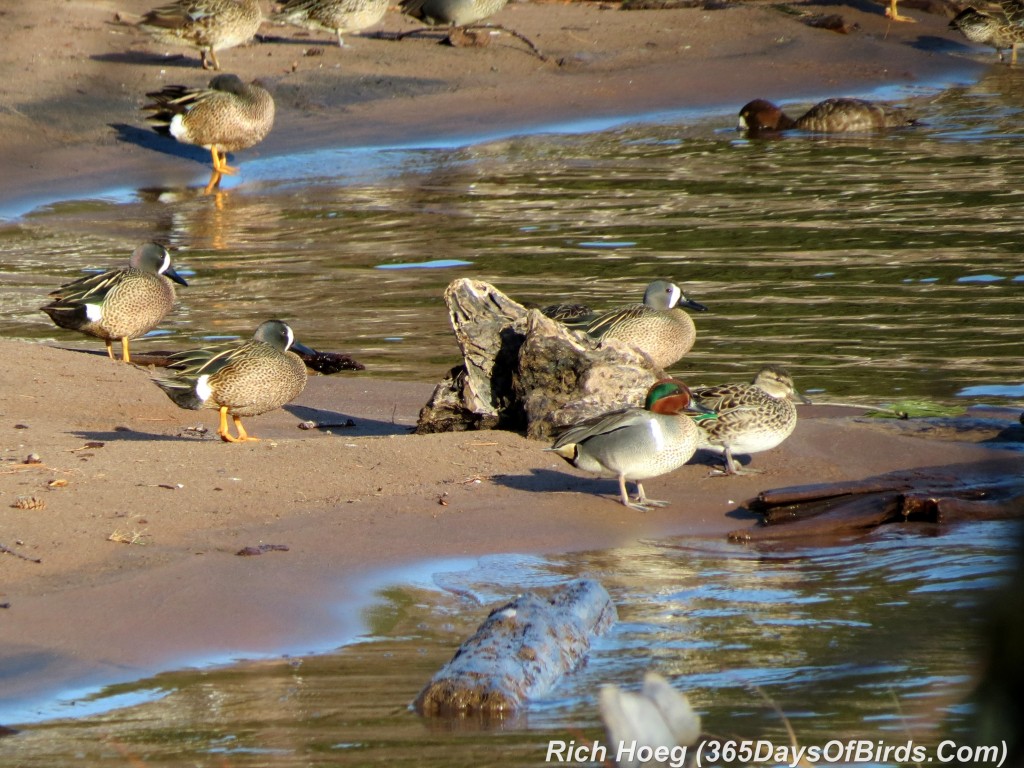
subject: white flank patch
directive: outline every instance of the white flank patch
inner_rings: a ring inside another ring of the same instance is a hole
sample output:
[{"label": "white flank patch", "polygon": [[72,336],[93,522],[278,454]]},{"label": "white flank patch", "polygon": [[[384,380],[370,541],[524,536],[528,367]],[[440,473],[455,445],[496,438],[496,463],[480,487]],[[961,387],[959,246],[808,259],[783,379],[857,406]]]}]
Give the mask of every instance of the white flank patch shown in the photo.
[{"label": "white flank patch", "polygon": [[204,374],[199,377],[195,386],[195,391],[200,400],[205,403],[210,397],[212,393],[212,390],[208,382],[209,378],[209,374]]},{"label": "white flank patch", "polygon": [[102,305],[87,303],[85,306],[85,311],[87,319],[92,322],[97,322],[102,320]]},{"label": "white flank patch", "polygon": [[180,114],[176,114],[172,118],[169,125],[169,129],[172,136],[179,141],[188,143],[187,130],[183,124],[183,119],[184,115]]}]

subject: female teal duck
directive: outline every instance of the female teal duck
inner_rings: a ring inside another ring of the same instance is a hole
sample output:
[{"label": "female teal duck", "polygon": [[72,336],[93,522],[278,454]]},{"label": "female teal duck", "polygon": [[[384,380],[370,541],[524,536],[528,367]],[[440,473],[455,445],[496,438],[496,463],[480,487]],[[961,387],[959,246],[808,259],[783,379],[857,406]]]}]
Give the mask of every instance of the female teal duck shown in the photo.
[{"label": "female teal duck", "polygon": [[275,106],[271,93],[256,83],[245,84],[236,74],[222,74],[213,78],[207,88],[189,88],[178,85],[169,86],[160,91],[146,94],[154,101],[143,106],[143,111],[151,112],[146,121],[159,133],[170,136],[183,143],[201,146],[211,151],[214,174],[233,174],[238,171],[227,164],[227,153],[252,147],[266,137],[274,124]]},{"label": "female teal duck", "polygon": [[992,15],[970,7],[966,8],[950,21],[949,27],[960,31],[969,41],[992,46],[995,50],[1000,62],[1004,61],[1003,50],[1011,49],[1010,65],[1016,64],[1018,47],[1024,40],[1024,4],[1016,0],[1002,0],[1003,16]]},{"label": "female teal duck", "polygon": [[[259,440],[246,432],[239,418],[259,415],[287,404],[301,393],[307,381],[306,367],[302,360],[293,350],[312,355],[317,353],[295,341],[292,329],[281,320],[267,320],[258,327],[252,339],[177,353],[171,357],[170,367],[176,369],[175,374],[154,380],[179,407],[195,410],[204,409],[218,409],[221,414],[217,434],[226,442],[239,442]],[[228,413],[232,416],[237,432],[237,437],[230,435],[227,422]]]},{"label": "female teal duck", "polygon": [[770,135],[776,132],[793,129],[816,133],[843,133],[872,132],[891,128],[915,125],[916,121],[908,117],[905,111],[859,99],[843,98],[832,98],[814,105],[801,117],[794,119],[785,114],[777,105],[763,99],[757,99],[744,105],[739,114],[738,129],[745,131],[751,136]]},{"label": "female teal duck", "polygon": [[389,0],[287,0],[279,12],[273,16],[271,20],[315,30],[326,30],[336,33],[339,47],[344,47],[343,34],[357,32],[370,27],[379,22],[383,17],[389,4]]},{"label": "female teal duck", "polygon": [[688,313],[679,308],[684,306],[697,311],[706,311],[707,307],[685,297],[678,286],[666,280],[655,280],[647,286],[642,304],[629,305],[601,314],[595,314],[583,305],[553,305],[542,310],[544,314],[599,339],[617,339],[637,348],[649,356],[658,367],[665,369],[677,362],[692,348],[696,338],[696,328]]},{"label": "female teal duck", "polygon": [[[616,476],[619,482],[621,504],[642,512],[654,506],[666,506],[668,502],[646,498],[641,481],[673,471],[687,462],[697,449],[700,435],[696,422],[687,413],[697,414],[696,418],[715,418],[709,409],[692,399],[690,391],[683,382],[672,379],[664,379],[655,383],[648,392],[644,408],[629,407],[592,418],[571,427],[559,437],[550,449],[576,467],[605,476]],[[634,481],[638,489],[635,503],[630,500],[626,486],[626,480]]]},{"label": "female teal duck", "polygon": [[750,454],[769,450],[779,445],[794,431],[797,421],[797,411],[791,399],[795,398],[806,404],[811,402],[796,390],[792,378],[786,369],[777,365],[766,365],[760,369],[751,384],[742,383],[693,388],[693,396],[698,402],[716,413],[717,418],[701,422],[702,439],[701,446],[724,455],[724,469],[714,474],[750,474],[758,470],[742,469],[732,454]]},{"label": "female teal duck", "polygon": [[246,43],[254,37],[263,20],[258,0],[178,0],[148,12],[137,25],[162,45],[193,47],[200,50],[203,69],[221,69],[215,52]]},{"label": "female teal duck", "polygon": [[123,362],[130,362],[129,340],[141,337],[156,327],[171,310],[175,300],[173,281],[187,287],[187,282],[173,269],[168,251],[161,245],[151,242],[137,247],[131,255],[128,267],[83,277],[59,288],[48,295],[55,300],[40,308],[60,327],[105,340],[108,356],[114,359],[112,341],[121,339]]}]

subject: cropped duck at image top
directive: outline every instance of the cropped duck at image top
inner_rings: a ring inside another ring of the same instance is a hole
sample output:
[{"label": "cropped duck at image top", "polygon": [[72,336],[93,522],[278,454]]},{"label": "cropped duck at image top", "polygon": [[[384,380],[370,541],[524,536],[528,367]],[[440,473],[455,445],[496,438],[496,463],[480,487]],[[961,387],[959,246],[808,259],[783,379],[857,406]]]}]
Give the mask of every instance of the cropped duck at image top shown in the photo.
[{"label": "cropped duck at image top", "polygon": [[799,118],[794,119],[785,114],[776,104],[763,99],[756,99],[748,103],[740,110],[737,127],[752,136],[767,135],[780,131],[798,130],[816,133],[862,133],[916,125],[917,121],[907,115],[906,111],[864,100],[848,98],[833,98],[815,104]]},{"label": "cropped duck at image top", "polygon": [[403,13],[432,25],[462,27],[475,24],[498,12],[506,6],[508,0],[400,0],[399,4]]},{"label": "cropped duck at image top", "polygon": [[120,339],[122,346],[122,360],[130,363],[129,340],[141,337],[156,327],[173,308],[176,296],[172,281],[187,287],[187,282],[173,269],[168,251],[161,245],[151,242],[138,246],[131,255],[128,267],[87,276],[62,286],[48,295],[54,300],[41,308],[59,327],[76,331],[104,340],[109,357],[114,360],[112,341]]},{"label": "cropped duck at image top", "polygon": [[[247,434],[240,417],[256,416],[283,406],[302,393],[307,380],[306,365],[293,349],[308,355],[316,355],[315,351],[296,342],[293,331],[284,321],[274,319],[263,322],[249,341],[223,343],[171,355],[169,366],[175,373],[154,380],[179,407],[192,410],[219,409],[220,419],[217,433],[224,442],[246,442],[260,439]],[[229,413],[234,421],[238,437],[230,435],[227,422]]]},{"label": "cropped duck at image top", "polygon": [[389,0],[287,0],[276,14],[271,17],[272,21],[298,26],[314,30],[324,30],[336,33],[339,47],[344,47],[343,35],[364,30],[378,23],[384,16],[389,4]]},{"label": "cropped duck at image top", "polygon": [[766,365],[759,370],[752,382],[692,388],[695,400],[715,413],[717,418],[700,422],[701,439],[699,447],[723,454],[724,469],[714,474],[751,474],[759,470],[742,469],[733,454],[751,454],[775,448],[791,435],[797,425],[797,413],[792,398],[809,405],[809,400],[795,389],[792,377],[784,367],[776,365]]},{"label": "cropped duck at image top", "polygon": [[[672,379],[663,379],[655,383],[648,391],[644,408],[631,407],[617,410],[586,420],[570,427],[559,436],[550,450],[581,470],[618,478],[621,504],[641,512],[655,506],[666,506],[668,502],[647,498],[641,480],[663,475],[680,467],[694,455],[700,439],[700,433],[691,413],[698,418],[714,418],[714,412],[694,399],[684,382]],[[626,481],[634,481],[638,489],[635,502],[628,497]]]},{"label": "cropped duck at image top", "polygon": [[203,69],[221,69],[215,51],[231,48],[248,42],[254,37],[263,20],[258,0],[178,0],[148,12],[137,25],[162,45],[192,47],[200,50]]},{"label": "cropped duck at image top", "polygon": [[617,339],[635,347],[650,357],[653,363],[663,369],[673,365],[692,348],[696,338],[696,328],[692,319],[681,307],[685,307],[697,311],[706,311],[707,307],[684,296],[682,290],[674,283],[664,280],[655,280],[647,286],[642,304],[632,304],[599,314],[582,305],[572,304],[551,305],[542,310],[545,315],[598,339]]}]

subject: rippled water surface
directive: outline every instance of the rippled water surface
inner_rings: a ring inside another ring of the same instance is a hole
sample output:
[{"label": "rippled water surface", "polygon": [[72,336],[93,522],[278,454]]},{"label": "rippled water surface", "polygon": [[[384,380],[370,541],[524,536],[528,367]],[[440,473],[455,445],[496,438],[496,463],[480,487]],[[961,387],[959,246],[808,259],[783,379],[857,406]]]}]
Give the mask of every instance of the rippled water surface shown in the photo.
[{"label": "rippled water surface", "polygon": [[[457,358],[440,293],[457,276],[483,277],[524,302],[576,300],[604,307],[639,298],[648,280],[669,275],[712,311],[698,316],[699,342],[679,370],[702,382],[745,377],[766,361],[787,363],[801,387],[831,399],[868,402],[915,398],[952,402],[1019,402],[1022,392],[1024,257],[1023,72],[1002,67],[982,83],[916,100],[925,126],[886,136],[745,141],[728,129],[733,117],[645,124],[592,134],[530,136],[470,147],[321,152],[293,158],[239,159],[243,175],[216,196],[193,189],[136,190],[47,205],[0,226],[0,335],[90,344],[53,328],[37,308],[48,290],[93,268],[117,265],[143,239],[167,240],[190,283],[151,347],[180,348],[212,336],[249,334],[262,318],[284,316],[308,345],[351,353],[367,365],[364,375],[435,381]],[[944,720],[954,733],[962,726],[983,601],[1008,570],[1010,528],[989,523],[942,536],[891,531],[858,543],[776,552],[681,540],[550,560],[498,558],[427,584],[400,584],[382,595],[365,640],[331,655],[171,673],[105,691],[91,704],[106,714],[37,724],[0,744],[0,762],[26,766],[93,765],[307,766],[400,764],[459,766],[540,764],[548,738],[596,738],[595,690],[606,681],[632,684],[651,666],[691,693],[711,732],[786,740],[779,716],[749,686],[756,685],[786,712],[803,744],[863,735],[901,741]],[[416,691],[485,615],[485,604],[581,574],[596,575],[613,592],[622,620],[581,671],[521,718],[488,732],[424,723],[405,709]]]},{"label": "rippled water surface", "polygon": [[999,398],[1021,386],[1024,199],[1024,157],[1019,130],[1024,101],[1020,72],[1003,67],[984,82],[915,101],[926,126],[885,136],[745,141],[730,129],[733,117],[646,124],[593,134],[529,136],[465,148],[321,152],[295,158],[242,161],[241,185],[207,197],[199,188],[139,190],[103,198],[47,205],[0,229],[3,253],[1,334],[81,343],[79,336],[55,330],[37,309],[46,291],[89,269],[120,264],[136,243],[152,237],[170,242],[192,286],[180,291],[180,307],[158,331],[162,348],[194,344],[209,336],[249,334],[262,318],[284,316],[308,345],[350,352],[369,366],[365,375],[436,381],[457,357],[441,295],[445,284],[459,276],[481,277],[523,301],[579,300],[601,308],[639,299],[648,280],[668,275],[712,311],[699,315],[697,348],[677,367],[693,379],[707,383],[746,376],[767,360],[791,366],[799,386],[847,400]]},{"label": "rippled water surface", "polygon": [[[600,684],[636,685],[645,670],[656,669],[688,694],[703,716],[705,731],[722,736],[790,743],[774,704],[788,717],[802,746],[823,745],[833,739],[867,739],[895,745],[912,740],[931,749],[943,738],[964,739],[966,697],[979,652],[987,600],[1016,564],[1011,552],[1016,528],[1002,522],[959,528],[950,535],[889,529],[862,540],[822,547],[774,550],[681,539],[546,560],[511,556],[488,557],[468,570],[440,571],[430,581],[387,589],[367,616],[370,636],[333,654],[244,664],[229,668],[169,673],[133,684],[112,687],[93,700],[68,709],[123,706],[103,715],[42,723],[0,743],[0,750],[18,766],[105,765],[302,766],[415,764],[433,766],[542,765],[549,739],[603,739],[594,701]],[[619,608],[619,623],[595,645],[586,664],[521,716],[483,729],[476,723],[425,722],[406,708],[417,692],[494,605],[526,589],[544,589],[583,574],[600,579]]]}]

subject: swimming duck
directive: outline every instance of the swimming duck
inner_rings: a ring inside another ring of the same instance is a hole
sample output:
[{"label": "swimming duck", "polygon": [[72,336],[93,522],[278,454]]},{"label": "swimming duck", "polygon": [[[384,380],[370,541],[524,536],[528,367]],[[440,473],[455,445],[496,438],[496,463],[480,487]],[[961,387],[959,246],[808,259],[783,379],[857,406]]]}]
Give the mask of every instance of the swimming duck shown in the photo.
[{"label": "swimming duck", "polygon": [[153,101],[143,106],[143,111],[152,113],[145,119],[159,134],[171,136],[181,143],[199,145],[211,151],[214,174],[235,174],[237,170],[227,164],[227,153],[252,147],[266,137],[273,125],[275,113],[274,101],[270,93],[256,82],[246,84],[235,74],[222,74],[213,78],[207,88],[190,88],[179,85],[168,86],[160,91],[147,93]]},{"label": "swimming duck", "polygon": [[178,0],[148,12],[137,25],[163,45],[197,47],[201,52],[202,68],[220,70],[220,65],[215,52],[246,43],[254,37],[262,22],[262,14],[258,0]]},{"label": "swimming duck", "polygon": [[969,41],[989,45],[995,49],[1000,62],[1004,61],[1003,50],[1011,49],[1010,65],[1016,64],[1018,45],[1024,41],[1024,7],[1011,0],[1001,3],[1005,16],[1001,18],[982,12],[970,7],[966,8],[950,21],[949,27],[960,31]]},{"label": "swimming duck", "polygon": [[[154,380],[179,407],[195,410],[219,409],[220,421],[217,433],[224,442],[254,441],[260,439],[247,434],[240,417],[256,416],[283,406],[302,393],[307,379],[306,366],[294,350],[311,355],[317,354],[312,350],[296,342],[291,328],[282,320],[267,320],[260,325],[250,340],[217,345],[173,354],[169,366],[177,372]],[[238,437],[230,435],[227,421],[228,413],[232,416]]]},{"label": "swimming duck", "polygon": [[500,11],[507,4],[508,0],[400,0],[399,4],[403,13],[421,20],[430,25],[463,27],[474,24]]},{"label": "swimming duck", "polygon": [[796,391],[792,377],[783,366],[767,365],[760,369],[750,384],[742,383],[705,387],[695,387],[692,392],[695,400],[715,413],[717,418],[701,422],[702,439],[700,447],[724,454],[724,470],[714,474],[750,474],[758,470],[742,470],[732,454],[749,454],[769,450],[779,445],[794,431],[797,421],[797,411],[791,399],[795,398],[806,404],[811,404],[808,399]]},{"label": "swimming duck", "polygon": [[62,286],[48,295],[55,300],[40,308],[60,327],[76,331],[104,340],[109,357],[115,359],[112,342],[117,339],[121,341],[123,362],[130,362],[129,340],[141,337],[156,327],[171,310],[176,297],[173,282],[187,287],[187,282],[173,269],[168,251],[161,245],[151,242],[138,246],[131,255],[128,267],[87,276]]},{"label": "swimming duck", "polygon": [[762,99],[756,99],[746,104],[739,113],[738,129],[746,131],[752,136],[779,131],[794,129],[817,133],[836,133],[869,132],[914,125],[916,121],[907,117],[905,111],[884,106],[866,100],[847,98],[832,98],[814,105],[803,115],[796,119],[789,118],[777,105]]},{"label": "swimming duck", "polygon": [[707,307],[685,297],[677,285],[665,280],[655,280],[647,286],[642,304],[629,305],[598,315],[582,305],[555,305],[542,309],[544,314],[599,339],[617,339],[637,348],[649,356],[658,368],[667,368],[683,357],[693,346],[696,336],[696,328],[690,316],[680,308],[684,306],[697,311],[706,311]]},{"label": "swimming duck", "polygon": [[360,31],[374,25],[382,19],[389,4],[388,0],[287,0],[279,12],[273,16],[271,20],[315,30],[321,29],[336,33],[339,47],[344,47],[342,34]]},{"label": "swimming duck", "polygon": [[[647,498],[641,481],[673,471],[687,462],[697,449],[700,433],[694,420],[687,413],[697,414],[697,418],[714,418],[714,414],[706,407],[692,399],[690,391],[682,381],[664,378],[655,383],[648,391],[644,408],[630,407],[614,411],[580,422],[561,434],[550,449],[571,464],[583,470],[619,479],[620,503],[632,509],[644,511],[656,506],[666,506],[668,502]],[[629,498],[626,486],[627,479],[636,482],[637,494],[635,502]]]}]

